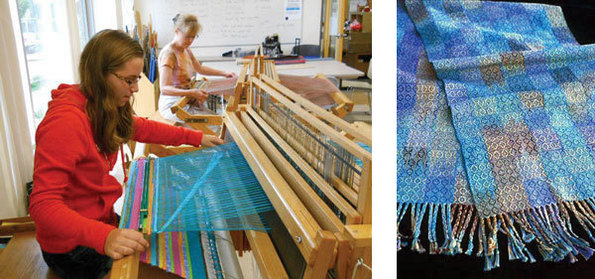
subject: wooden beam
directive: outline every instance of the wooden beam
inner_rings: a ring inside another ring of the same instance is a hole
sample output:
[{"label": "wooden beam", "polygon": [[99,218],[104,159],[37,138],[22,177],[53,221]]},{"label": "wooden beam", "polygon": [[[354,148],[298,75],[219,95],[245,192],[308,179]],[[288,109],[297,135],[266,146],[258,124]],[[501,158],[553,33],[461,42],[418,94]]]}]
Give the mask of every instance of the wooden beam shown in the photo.
[{"label": "wooden beam", "polygon": [[357,208],[358,212],[362,215],[364,224],[372,224],[372,163],[371,159],[363,159],[362,175],[360,179],[360,186],[359,191]]},{"label": "wooden beam", "polygon": [[326,231],[320,231],[316,237],[317,247],[312,256],[313,260],[307,265],[303,278],[306,279],[322,279],[327,278],[328,271],[332,266],[332,261],[335,257],[334,252],[335,245],[336,243],[334,235],[330,232]]},{"label": "wooden beam", "polygon": [[[351,225],[345,226],[344,236],[349,242],[351,247],[350,259],[346,267],[350,277],[355,270],[355,278],[371,278],[373,272],[365,266],[372,267],[372,224],[363,224],[361,225]],[[357,263],[361,260],[363,264]]]},{"label": "wooden beam", "polygon": [[17,233],[26,232],[35,232],[36,228],[34,221],[31,217],[16,217],[18,218],[13,218],[0,220],[0,236],[9,236],[13,235]]},{"label": "wooden beam", "polygon": [[[351,247],[349,241],[345,237],[343,232],[339,233],[336,233],[335,236],[337,240],[337,255],[335,265],[336,278],[352,278],[347,275],[348,274],[347,267],[350,261]],[[351,274],[348,275],[351,276]]]},{"label": "wooden beam", "polygon": [[246,231],[246,236],[251,247],[261,275],[266,279],[289,278],[271,240],[266,232],[249,230],[251,231]]},{"label": "wooden beam", "polygon": [[347,225],[343,228],[345,228],[345,235],[348,241],[350,241],[353,247],[372,247],[372,224],[357,224],[355,225]]},{"label": "wooden beam", "polygon": [[118,260],[114,260],[110,274],[110,279],[123,279],[136,278],[138,277],[138,273],[140,257],[139,258],[140,252],[135,252],[134,254],[126,256]]},{"label": "wooden beam", "polygon": [[242,94],[244,91],[245,86],[245,82],[249,66],[249,63],[244,63],[241,70],[236,84],[236,88],[235,88],[233,101],[228,105],[227,110],[228,111],[235,111],[240,103]]},{"label": "wooden beam", "polygon": [[0,236],[8,236],[13,235],[16,233],[33,231],[33,233],[36,229],[35,223],[33,222],[28,222],[24,223],[4,224],[0,226]]},{"label": "wooden beam", "polygon": [[326,57],[325,58],[329,56],[330,48],[330,27],[331,9],[332,9],[331,5],[332,1],[330,0],[325,0],[325,11],[324,20],[323,51],[323,57]]},{"label": "wooden beam", "polygon": [[[335,92],[330,93],[330,97],[334,100],[337,106],[331,107],[331,111],[336,115],[341,118],[345,117],[349,113],[353,110],[354,102],[350,99],[342,92],[339,89]],[[319,73],[313,78],[328,80],[328,79],[323,73]]]},{"label": "wooden beam", "polygon": [[0,220],[0,225],[2,225],[4,223],[21,223],[34,222],[34,221],[31,217],[27,216],[28,217],[19,217],[4,219]]},{"label": "wooden beam", "polygon": [[338,35],[335,46],[335,60],[340,61],[341,63],[343,55],[343,53],[342,55],[343,49],[343,41],[344,37],[343,36],[345,33],[344,27],[345,17],[346,12],[347,0],[338,0],[338,12],[337,10],[338,18],[337,27]]},{"label": "wooden beam", "polygon": [[201,130],[204,132],[202,133],[218,136],[209,126],[219,126],[223,124],[222,116],[218,115],[192,115],[187,112],[183,107],[188,103],[190,97],[184,97],[176,104],[176,106],[172,107],[172,112],[185,123],[191,127],[195,129]]}]

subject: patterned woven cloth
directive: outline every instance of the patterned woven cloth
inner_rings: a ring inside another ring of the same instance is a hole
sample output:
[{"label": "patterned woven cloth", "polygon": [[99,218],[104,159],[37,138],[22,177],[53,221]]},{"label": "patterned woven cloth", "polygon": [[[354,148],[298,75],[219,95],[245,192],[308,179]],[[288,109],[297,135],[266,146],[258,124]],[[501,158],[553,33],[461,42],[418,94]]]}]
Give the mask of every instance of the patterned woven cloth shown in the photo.
[{"label": "patterned woven cloth", "polygon": [[[485,270],[499,266],[498,231],[507,235],[509,259],[536,260],[525,244],[535,240],[542,259],[556,261],[568,258],[575,262],[577,254],[589,259],[593,252],[586,237],[595,242],[592,233],[595,229],[595,102],[595,45],[581,46],[574,39],[566,25],[560,7],[545,5],[463,0],[398,1],[397,57],[398,135],[398,223],[408,211],[412,220],[411,247],[419,252],[424,250],[419,243],[420,227],[428,207],[428,233],[431,252],[451,254],[463,252],[460,247],[463,235],[469,234],[467,254],[471,252],[476,234],[477,254],[486,258]],[[445,244],[438,248],[435,243],[437,212],[441,212]],[[585,231],[584,239],[576,235],[570,225],[572,215]]]}]

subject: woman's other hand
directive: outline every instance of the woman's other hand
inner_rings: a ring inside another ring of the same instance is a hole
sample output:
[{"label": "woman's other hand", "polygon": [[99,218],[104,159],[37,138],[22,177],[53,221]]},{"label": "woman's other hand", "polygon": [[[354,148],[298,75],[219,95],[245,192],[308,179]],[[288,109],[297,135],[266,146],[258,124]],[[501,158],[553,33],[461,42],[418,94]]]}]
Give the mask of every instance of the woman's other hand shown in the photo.
[{"label": "woman's other hand", "polygon": [[208,97],[208,95],[204,90],[196,89],[191,89],[189,92],[189,97],[191,97],[195,99],[200,103],[204,102]]},{"label": "woman's other hand", "polygon": [[104,249],[105,254],[110,257],[114,259],[119,259],[125,256],[132,254],[136,251],[141,252],[145,251],[146,248],[149,247],[149,243],[144,239],[143,234],[137,231],[130,229],[113,229],[108,235],[105,242]]},{"label": "woman's other hand", "polygon": [[232,78],[237,77],[237,74],[234,72],[227,72],[226,74],[225,72],[225,77],[228,78]]},{"label": "woman's other hand", "polygon": [[202,138],[201,145],[201,146],[206,147],[211,147],[223,144],[225,143],[225,141],[217,137],[212,135],[208,135],[204,134]]}]

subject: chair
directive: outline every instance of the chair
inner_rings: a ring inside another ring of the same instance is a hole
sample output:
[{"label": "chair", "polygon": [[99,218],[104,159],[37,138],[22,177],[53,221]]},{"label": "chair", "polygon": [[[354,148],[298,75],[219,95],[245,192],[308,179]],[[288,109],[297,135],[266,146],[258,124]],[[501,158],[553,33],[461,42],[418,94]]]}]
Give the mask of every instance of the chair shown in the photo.
[{"label": "chair", "polygon": [[319,45],[311,45],[305,44],[307,45],[298,45],[293,47],[291,53],[296,55],[300,55],[306,57],[316,57],[316,58],[320,57],[321,50]]}]

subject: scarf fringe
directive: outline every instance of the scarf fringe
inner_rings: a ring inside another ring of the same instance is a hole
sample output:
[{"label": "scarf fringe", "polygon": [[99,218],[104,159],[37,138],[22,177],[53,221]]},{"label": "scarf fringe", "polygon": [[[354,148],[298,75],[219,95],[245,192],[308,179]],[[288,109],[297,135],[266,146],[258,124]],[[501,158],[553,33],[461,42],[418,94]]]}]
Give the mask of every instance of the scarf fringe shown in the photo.
[{"label": "scarf fringe", "polygon": [[[497,241],[498,232],[502,233],[507,236],[508,260],[519,260],[532,263],[536,262],[536,257],[527,249],[527,244],[535,241],[539,253],[544,261],[560,261],[566,258],[571,262],[576,262],[579,255],[587,261],[595,251],[591,246],[595,241],[595,198],[589,198],[584,200],[572,201],[561,201],[557,203],[529,209],[512,213],[505,213],[490,217],[480,218],[473,205],[453,204],[407,203],[397,203],[397,251],[409,245],[412,250],[421,253],[427,252],[420,240],[423,220],[427,217],[427,238],[429,243],[428,252],[434,254],[454,255],[463,253],[470,255],[475,251],[477,257],[484,257],[484,270],[488,271],[500,266],[500,253]],[[412,236],[404,236],[399,231],[399,225],[407,213],[411,217]],[[571,215],[577,220],[588,239],[586,240],[575,234],[571,222]],[[442,231],[444,242],[440,246],[437,236],[437,230],[438,215],[442,222]],[[463,238],[467,236],[467,249],[463,251]],[[402,239],[411,239],[410,245]]]}]

